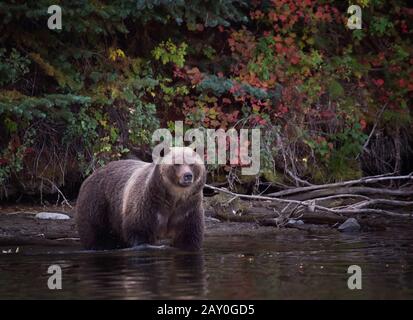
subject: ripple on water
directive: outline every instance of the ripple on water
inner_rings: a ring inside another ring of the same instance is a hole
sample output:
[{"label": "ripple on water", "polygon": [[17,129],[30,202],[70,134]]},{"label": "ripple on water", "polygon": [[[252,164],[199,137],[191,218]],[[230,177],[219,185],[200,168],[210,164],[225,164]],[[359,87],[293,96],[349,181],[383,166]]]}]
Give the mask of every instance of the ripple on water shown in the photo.
[{"label": "ripple on water", "polygon": [[[261,299],[362,298],[413,298],[413,235],[393,232],[320,235],[290,234],[281,235],[233,236],[209,236],[201,253],[185,253],[169,247],[146,247],[98,252],[82,251],[78,247],[62,248],[21,247],[18,254],[4,254],[0,256],[0,298],[159,298],[196,298]],[[64,290],[53,292],[47,289],[47,268],[52,264],[59,264],[62,268]],[[358,292],[347,289],[348,267],[353,264],[360,265],[363,273],[363,290]]]}]

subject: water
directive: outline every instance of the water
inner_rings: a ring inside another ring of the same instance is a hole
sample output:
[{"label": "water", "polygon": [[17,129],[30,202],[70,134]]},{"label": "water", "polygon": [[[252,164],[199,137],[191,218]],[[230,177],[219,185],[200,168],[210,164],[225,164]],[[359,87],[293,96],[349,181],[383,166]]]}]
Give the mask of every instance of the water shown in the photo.
[{"label": "water", "polygon": [[[0,299],[31,298],[88,299],[92,298],[107,299],[111,298],[122,299],[192,299],[323,299],[413,299],[413,236],[409,233],[373,232],[356,234],[312,235],[297,233],[276,235],[210,236],[205,241],[203,251],[198,254],[188,254],[169,248],[148,248],[140,250],[133,249],[102,252],[88,252],[66,247],[59,248],[21,247],[19,254],[0,254]],[[349,290],[347,286],[347,267],[355,264],[362,268],[362,290]],[[48,276],[47,269],[53,263],[62,267],[62,290],[49,290],[47,286]]]}]

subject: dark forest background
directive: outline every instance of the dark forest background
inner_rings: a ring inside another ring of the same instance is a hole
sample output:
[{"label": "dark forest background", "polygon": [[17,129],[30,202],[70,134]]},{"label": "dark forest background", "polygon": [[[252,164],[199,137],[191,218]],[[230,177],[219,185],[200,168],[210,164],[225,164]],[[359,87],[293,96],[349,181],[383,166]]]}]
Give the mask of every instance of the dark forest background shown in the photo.
[{"label": "dark forest background", "polygon": [[[0,198],[23,195],[56,194],[58,188],[70,196],[75,196],[81,183],[93,170],[110,161],[133,156],[150,161],[151,133],[162,126],[173,130],[174,120],[183,120],[187,128],[262,128],[261,172],[258,176],[241,176],[239,166],[209,167],[209,181],[216,184],[225,183],[249,191],[259,185],[281,186],[333,182],[386,173],[406,174],[413,171],[412,93],[413,89],[412,25],[413,11],[406,1],[365,0],[351,1],[334,0],[214,1],[156,0],[116,1],[1,1],[0,6]],[[63,15],[63,30],[49,30],[47,7],[53,4],[61,5]],[[362,30],[351,30],[346,27],[349,4],[358,4],[362,9]]]}]

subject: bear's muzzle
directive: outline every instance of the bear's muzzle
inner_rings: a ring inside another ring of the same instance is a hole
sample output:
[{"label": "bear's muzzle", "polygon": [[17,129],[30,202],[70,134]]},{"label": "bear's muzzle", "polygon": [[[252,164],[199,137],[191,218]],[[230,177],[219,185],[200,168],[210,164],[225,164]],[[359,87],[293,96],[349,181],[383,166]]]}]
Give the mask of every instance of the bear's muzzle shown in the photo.
[{"label": "bear's muzzle", "polygon": [[193,182],[193,176],[192,172],[185,172],[181,177],[179,180],[179,184],[184,187],[191,185]]}]

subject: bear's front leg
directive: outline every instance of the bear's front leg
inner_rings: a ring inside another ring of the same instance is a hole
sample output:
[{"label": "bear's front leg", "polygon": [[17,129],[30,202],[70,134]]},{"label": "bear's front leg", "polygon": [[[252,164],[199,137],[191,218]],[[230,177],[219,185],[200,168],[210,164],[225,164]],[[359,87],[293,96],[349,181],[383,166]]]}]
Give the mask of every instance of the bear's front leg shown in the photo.
[{"label": "bear's front leg", "polygon": [[175,236],[172,242],[172,246],[185,250],[193,251],[197,251],[201,249],[203,240],[204,228],[204,217],[202,208],[198,208],[190,211],[182,222],[182,224],[176,232]]},{"label": "bear's front leg", "polygon": [[143,219],[139,219],[135,217],[129,219],[125,218],[122,225],[123,237],[126,243],[129,247],[133,247],[144,244],[149,244],[153,245],[156,241],[156,235],[157,223],[156,214],[151,214],[153,215],[149,215]]}]

